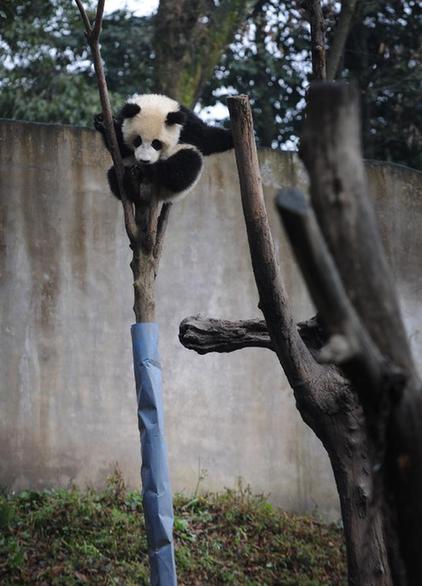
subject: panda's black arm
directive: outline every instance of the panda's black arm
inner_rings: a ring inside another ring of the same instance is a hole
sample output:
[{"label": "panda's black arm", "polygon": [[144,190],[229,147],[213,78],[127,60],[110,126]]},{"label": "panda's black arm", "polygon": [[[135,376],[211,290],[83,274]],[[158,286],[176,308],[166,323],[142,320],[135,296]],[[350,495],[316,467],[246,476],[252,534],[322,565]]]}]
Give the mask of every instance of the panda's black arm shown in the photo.
[{"label": "panda's black arm", "polygon": [[[123,121],[119,118],[113,117],[114,128],[120,151],[122,158],[129,157],[133,152],[125,146],[121,126]],[[111,149],[108,138],[107,134],[105,130],[103,119],[103,114],[101,113],[94,116],[94,127],[102,136],[104,144],[108,151],[111,153]]]},{"label": "panda's black arm", "polygon": [[182,129],[180,137],[180,142],[196,146],[201,152],[205,156],[215,153],[227,151],[233,148],[233,140],[231,131],[223,128],[214,127],[207,124],[203,121],[191,111],[183,106],[181,106],[181,110],[186,114],[186,121]]},{"label": "panda's black arm", "polygon": [[165,160],[161,160],[145,170],[151,174],[150,178],[169,191],[169,198],[173,194],[177,194],[186,190],[195,182],[202,168],[202,158],[198,152],[192,149],[184,148],[172,156]]}]

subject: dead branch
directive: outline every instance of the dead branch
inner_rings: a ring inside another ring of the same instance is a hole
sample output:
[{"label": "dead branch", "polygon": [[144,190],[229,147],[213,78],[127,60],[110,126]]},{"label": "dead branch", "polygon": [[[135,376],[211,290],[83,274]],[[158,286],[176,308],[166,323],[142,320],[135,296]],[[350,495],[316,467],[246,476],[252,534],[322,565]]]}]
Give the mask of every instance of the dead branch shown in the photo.
[{"label": "dead branch", "polygon": [[337,75],[347,39],[351,26],[357,4],[357,0],[342,0],[341,10],[337,24],[334,30],[332,43],[328,53],[326,65],[326,76],[327,80],[331,81],[335,79]]},{"label": "dead branch", "polygon": [[[375,451],[372,438],[368,432],[363,411],[358,396],[342,372],[333,365],[320,365],[313,357],[328,340],[317,318],[299,326],[299,333],[293,320],[274,253],[274,248],[268,224],[259,172],[250,111],[247,97],[230,98],[229,103],[244,214],[253,268],[260,299],[259,307],[263,312],[273,347],[293,389],[297,407],[303,419],[322,441],[330,457],[339,492],[346,537],[349,578],[349,583],[391,585],[391,577],[383,535],[382,509],[373,500],[373,464],[379,462],[374,457]],[[211,323],[217,334],[204,327],[204,320],[196,317],[193,326],[193,340],[188,339],[189,322],[182,325],[181,340],[191,344],[196,351],[232,350],[248,336],[242,332],[230,336],[231,324],[225,322],[221,339],[220,324]],[[241,328],[244,322],[236,322],[236,327]],[[255,344],[255,337],[249,340]]]},{"label": "dead branch", "polygon": [[139,238],[139,232],[135,220],[133,207],[126,195],[123,184],[123,175],[124,171],[123,164],[115,133],[111,106],[104,71],[99,44],[105,0],[99,0],[97,7],[96,16],[94,25],[92,25],[86,12],[81,0],[75,0],[85,27],[85,32],[87,40],[91,50],[97,81],[103,115],[104,125],[108,138],[108,143],[111,148],[111,154],[114,166],[115,166],[119,189],[122,199],[126,231],[130,241],[133,243]]},{"label": "dead branch", "polygon": [[274,348],[267,330],[265,320],[256,319],[237,321],[220,320],[197,315],[185,318],[180,324],[179,329],[179,341],[187,348],[193,350],[202,355],[213,352],[222,353],[232,352],[247,347],[256,347],[265,348],[273,350]]},{"label": "dead branch", "polygon": [[308,380],[315,371],[316,362],[298,334],[288,303],[278,264],[275,257],[274,246],[267,218],[254,136],[252,116],[247,95],[227,99],[232,125],[237,166],[239,175],[242,203],[250,249],[252,264],[260,298],[260,307],[264,315],[272,341],[281,364],[285,371],[290,383],[293,387],[298,380]]},{"label": "dead branch", "polygon": [[[183,346],[200,354],[231,352],[247,347],[256,347],[265,348],[275,351],[269,335],[265,320],[255,319],[233,321],[211,318],[200,315],[186,317],[179,325],[179,339]],[[314,357],[319,357],[321,349],[328,343],[327,333],[318,315],[308,320],[298,323],[297,327],[299,334]]]}]

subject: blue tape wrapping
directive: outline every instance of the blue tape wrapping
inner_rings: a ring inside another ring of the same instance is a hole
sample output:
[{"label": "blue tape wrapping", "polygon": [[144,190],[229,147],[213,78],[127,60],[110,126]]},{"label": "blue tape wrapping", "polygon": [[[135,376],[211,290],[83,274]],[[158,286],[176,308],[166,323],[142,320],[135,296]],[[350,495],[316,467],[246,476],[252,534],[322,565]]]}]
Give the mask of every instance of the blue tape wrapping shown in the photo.
[{"label": "blue tape wrapping", "polygon": [[172,531],[174,518],[173,513],[172,496],[169,478],[167,452],[164,433],[161,368],[158,350],[159,326],[155,323],[136,323],[131,327],[138,410],[138,423],[140,432],[142,465],[141,470],[143,503],[147,535],[152,586],[176,586],[177,582]]}]

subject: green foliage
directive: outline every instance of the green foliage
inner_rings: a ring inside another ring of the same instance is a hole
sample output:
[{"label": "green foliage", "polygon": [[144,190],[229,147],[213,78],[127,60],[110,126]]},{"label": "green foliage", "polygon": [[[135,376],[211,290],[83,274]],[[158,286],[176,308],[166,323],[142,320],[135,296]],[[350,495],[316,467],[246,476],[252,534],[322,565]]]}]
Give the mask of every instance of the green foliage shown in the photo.
[{"label": "green foliage", "polygon": [[[68,490],[58,490],[38,492],[26,491],[16,496],[0,496],[0,583],[5,586],[31,584],[67,585],[96,584],[104,586],[119,584],[127,586],[148,584],[147,548],[141,501],[138,493],[127,492],[120,476],[115,474],[103,492]],[[176,558],[180,584],[206,584],[212,586],[227,584],[258,586],[277,584],[307,586],[346,584],[344,550],[340,530],[311,519],[280,512],[260,497],[253,497],[247,489],[218,495],[197,496],[190,499],[180,496],[175,498],[175,524]]]},{"label": "green foliage", "polygon": [[[2,117],[42,122],[56,122],[92,126],[93,115],[99,111],[99,98],[90,55],[84,35],[83,27],[76,5],[68,0],[20,0],[14,3],[8,0],[0,15],[0,45],[4,54],[0,67],[0,111]],[[152,83],[140,88],[140,80],[152,80],[149,48],[151,33],[150,19],[138,18],[123,10],[112,13],[104,18],[103,54],[112,102],[117,109],[128,95],[137,91],[149,91]],[[90,0],[83,5],[91,9],[96,3]]]},{"label": "green foliage", "polygon": [[[79,14],[74,3],[68,0],[5,0],[0,10],[0,45],[3,55],[0,67],[0,112],[2,117],[47,122],[56,122],[92,126],[92,117],[99,109],[98,92]],[[364,152],[367,157],[393,161],[422,169],[422,107],[420,97],[422,78],[421,32],[422,28],[422,8],[416,0],[372,0],[368,2],[361,1],[347,45],[341,77],[357,80],[362,90]],[[202,93],[200,103],[204,108],[223,101],[226,94],[245,93],[251,96],[258,141],[263,146],[297,148],[310,72],[310,32],[299,1],[267,0],[259,4],[238,32],[234,42],[226,51]],[[154,83],[154,54],[151,48],[155,22],[152,17],[136,17],[125,9],[105,16],[102,37],[102,51],[113,105],[116,109],[131,93],[152,91]],[[329,42],[338,16],[338,2],[327,0],[324,4],[328,25],[327,37]],[[184,93],[191,96],[199,69],[187,66],[183,78]],[[211,32],[220,34],[224,28],[220,22]],[[92,11],[94,0],[83,3]]]},{"label": "green foliage", "polygon": [[90,67],[78,64],[88,63],[88,53],[82,29],[73,5],[66,0],[55,2],[51,0],[6,2],[6,10],[0,16],[0,39],[3,52],[3,57],[0,67],[1,90],[0,95],[0,110],[3,117],[42,121],[60,121],[74,123],[79,120],[86,122],[94,104],[98,102],[95,92],[95,85]]},{"label": "green foliage", "polygon": [[114,11],[104,19],[104,25],[101,39],[102,43],[102,55],[104,60],[109,90],[120,96],[120,103],[128,96],[134,93],[147,93],[153,90],[154,74],[154,55],[152,51],[153,21],[152,17],[135,17],[128,9]]},{"label": "green foliage", "polygon": [[284,2],[276,0],[270,0],[260,4],[260,8],[254,12],[236,36],[235,41],[224,55],[212,78],[206,87],[202,99],[202,105],[213,105],[233,93],[244,93],[250,96],[254,112],[254,121],[257,137],[261,146],[281,147],[290,144],[290,148],[297,146],[297,139],[300,129],[307,82],[307,75],[310,71],[310,38],[308,26],[295,2]]},{"label": "green foliage", "polygon": [[[341,77],[357,81],[362,91],[364,155],[369,158],[388,160],[422,169],[422,103],[420,97],[422,82],[422,6],[415,0],[360,1],[346,50]],[[303,113],[304,100],[310,77],[310,31],[298,1],[286,2],[275,0],[266,0],[248,20],[237,36],[235,42],[225,54],[203,93],[202,105],[215,104],[223,98],[229,87],[229,93],[245,93],[251,96],[254,109],[254,118],[257,136],[262,145],[277,147],[297,147]],[[328,0],[324,4],[328,28],[326,38],[331,39],[338,15],[335,2]]]},{"label": "green foliage", "polygon": [[366,156],[406,164],[422,170],[422,103],[421,99],[422,75],[422,4],[415,0],[391,0],[384,2],[360,2],[359,11],[346,48],[344,77],[356,80],[362,91],[363,126]]}]

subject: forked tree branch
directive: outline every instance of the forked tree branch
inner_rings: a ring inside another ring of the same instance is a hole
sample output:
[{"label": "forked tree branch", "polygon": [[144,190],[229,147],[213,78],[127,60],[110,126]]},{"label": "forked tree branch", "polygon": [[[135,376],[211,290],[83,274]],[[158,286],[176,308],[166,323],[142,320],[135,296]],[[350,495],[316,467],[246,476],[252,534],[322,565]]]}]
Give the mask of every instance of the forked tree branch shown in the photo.
[{"label": "forked tree branch", "polygon": [[154,283],[162,250],[164,236],[168,222],[170,204],[163,204],[159,215],[158,195],[159,187],[153,184],[141,184],[139,191],[139,199],[134,205],[127,197],[123,183],[124,169],[116,134],[100,50],[99,39],[101,31],[104,8],[104,0],[99,0],[94,24],[91,23],[81,0],[75,0],[85,27],[86,37],[91,51],[96,74],[103,116],[104,129],[116,172],[119,190],[124,212],[125,225],[133,255],[131,266],[134,277],[134,310],[137,322],[150,322],[155,321],[155,304]]},{"label": "forked tree branch", "polygon": [[128,199],[125,192],[123,184],[123,175],[124,171],[123,164],[115,132],[111,106],[107,86],[100,50],[99,41],[101,30],[104,7],[105,0],[99,0],[97,7],[96,16],[94,25],[92,25],[83,5],[81,0],[75,0],[85,27],[85,32],[87,40],[91,50],[97,81],[103,115],[104,127],[110,147],[112,159],[116,170],[117,179],[123,207],[126,231],[130,241],[133,243],[139,238],[139,231],[135,219],[133,205]]}]

